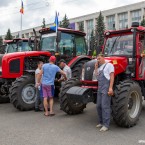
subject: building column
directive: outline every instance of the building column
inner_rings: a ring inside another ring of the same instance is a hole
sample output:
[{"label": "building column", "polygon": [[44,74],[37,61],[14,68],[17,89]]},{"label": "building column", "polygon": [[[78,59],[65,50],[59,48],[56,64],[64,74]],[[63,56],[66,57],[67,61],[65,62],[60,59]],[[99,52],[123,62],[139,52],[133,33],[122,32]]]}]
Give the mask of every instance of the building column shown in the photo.
[{"label": "building column", "polygon": [[107,31],[107,19],[105,15],[104,17],[104,22],[105,28]]},{"label": "building column", "polygon": [[141,21],[143,20],[143,16],[145,19],[145,13],[144,8],[141,8]]},{"label": "building column", "polygon": [[79,30],[78,23],[79,22],[75,22],[75,30]]},{"label": "building column", "polygon": [[131,13],[132,12],[128,11],[128,28],[132,27],[131,26]]},{"label": "building column", "polygon": [[118,24],[118,14],[116,12],[115,17],[115,29],[118,30],[119,29]]}]

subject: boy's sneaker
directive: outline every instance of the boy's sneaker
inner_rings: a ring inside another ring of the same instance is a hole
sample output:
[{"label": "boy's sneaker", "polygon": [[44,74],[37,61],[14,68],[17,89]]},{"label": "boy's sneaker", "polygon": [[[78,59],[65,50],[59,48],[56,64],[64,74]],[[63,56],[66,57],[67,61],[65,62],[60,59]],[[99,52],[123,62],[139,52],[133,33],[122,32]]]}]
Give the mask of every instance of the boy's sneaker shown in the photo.
[{"label": "boy's sneaker", "polygon": [[99,124],[95,126],[97,127],[95,128],[100,128],[104,125],[101,124]]},{"label": "boy's sneaker", "polygon": [[103,132],[108,131],[108,128],[104,126],[100,129],[100,132]]}]

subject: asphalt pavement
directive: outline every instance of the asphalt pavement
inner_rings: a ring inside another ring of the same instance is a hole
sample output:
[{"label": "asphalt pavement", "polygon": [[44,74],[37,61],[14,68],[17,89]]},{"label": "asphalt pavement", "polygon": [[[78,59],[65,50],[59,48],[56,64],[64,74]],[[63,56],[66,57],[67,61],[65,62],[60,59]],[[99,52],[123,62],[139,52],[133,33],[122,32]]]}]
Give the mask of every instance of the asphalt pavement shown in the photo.
[{"label": "asphalt pavement", "polygon": [[63,111],[59,110],[59,103],[55,101],[55,107],[54,105],[56,115],[53,117],[45,117],[42,112],[37,112],[31,111],[25,112],[21,112],[17,110],[10,104],[0,104],[0,145],[136,145],[145,144],[145,102],[144,104],[140,118],[137,125],[131,128],[122,128],[117,126],[112,119],[111,123],[110,130],[106,132],[102,133],[95,127],[97,122],[96,108],[95,104],[91,103],[89,104],[82,114],[70,116],[64,113]]}]

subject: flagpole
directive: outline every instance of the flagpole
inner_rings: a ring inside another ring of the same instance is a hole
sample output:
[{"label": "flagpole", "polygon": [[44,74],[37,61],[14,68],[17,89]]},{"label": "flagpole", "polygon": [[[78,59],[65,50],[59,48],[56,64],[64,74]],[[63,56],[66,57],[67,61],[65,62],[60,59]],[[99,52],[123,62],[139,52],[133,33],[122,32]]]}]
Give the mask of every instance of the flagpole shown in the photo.
[{"label": "flagpole", "polygon": [[22,14],[21,12],[21,16],[20,29],[20,38],[22,38]]},{"label": "flagpole", "polygon": [[[21,12],[21,16],[20,25],[20,38],[22,38],[22,14]],[[21,1],[21,6],[22,4],[22,0]]]}]

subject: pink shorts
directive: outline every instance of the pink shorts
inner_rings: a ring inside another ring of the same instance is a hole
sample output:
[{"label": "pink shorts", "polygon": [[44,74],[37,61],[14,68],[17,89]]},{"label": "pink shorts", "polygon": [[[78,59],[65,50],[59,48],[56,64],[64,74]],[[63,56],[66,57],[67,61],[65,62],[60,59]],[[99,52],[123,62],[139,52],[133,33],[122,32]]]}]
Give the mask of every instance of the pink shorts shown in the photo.
[{"label": "pink shorts", "polygon": [[43,97],[46,98],[50,98],[54,97],[54,85],[48,85],[42,84]]}]

